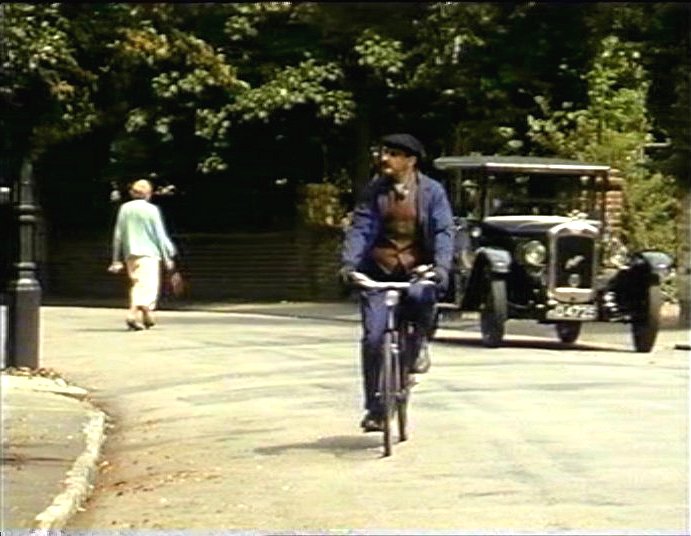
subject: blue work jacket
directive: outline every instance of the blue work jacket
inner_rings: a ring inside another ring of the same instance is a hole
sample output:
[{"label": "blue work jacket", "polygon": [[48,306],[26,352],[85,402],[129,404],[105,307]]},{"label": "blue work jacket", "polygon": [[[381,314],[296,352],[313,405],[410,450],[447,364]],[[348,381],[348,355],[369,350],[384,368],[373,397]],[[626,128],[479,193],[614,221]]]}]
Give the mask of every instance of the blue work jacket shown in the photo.
[{"label": "blue work jacket", "polygon": [[[419,172],[418,177],[417,213],[418,228],[421,232],[424,263],[432,263],[448,272],[451,267],[454,243],[454,227],[451,208],[444,188],[440,183]],[[353,213],[352,223],[346,232],[341,256],[342,266],[367,273],[375,267],[370,254],[382,230],[382,214],[387,202],[387,196],[390,189],[390,179],[378,175],[366,185]]]}]

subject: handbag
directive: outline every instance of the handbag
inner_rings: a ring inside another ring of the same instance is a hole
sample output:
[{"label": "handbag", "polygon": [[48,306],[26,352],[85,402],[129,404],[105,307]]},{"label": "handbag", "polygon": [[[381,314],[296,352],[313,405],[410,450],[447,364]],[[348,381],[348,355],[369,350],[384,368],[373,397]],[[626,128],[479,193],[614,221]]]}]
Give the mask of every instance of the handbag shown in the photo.
[{"label": "handbag", "polygon": [[178,297],[182,296],[185,292],[186,288],[186,283],[181,274],[178,270],[174,270],[169,274],[168,279],[168,285],[170,292],[174,297]]}]

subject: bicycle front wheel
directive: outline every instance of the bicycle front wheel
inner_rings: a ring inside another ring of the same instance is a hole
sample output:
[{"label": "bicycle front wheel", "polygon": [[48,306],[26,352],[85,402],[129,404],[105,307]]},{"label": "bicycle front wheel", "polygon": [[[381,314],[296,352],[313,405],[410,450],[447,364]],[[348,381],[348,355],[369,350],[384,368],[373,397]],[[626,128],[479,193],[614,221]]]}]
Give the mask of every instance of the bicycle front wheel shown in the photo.
[{"label": "bicycle front wheel", "polygon": [[396,411],[396,407],[397,403],[396,398],[396,362],[395,341],[392,333],[387,332],[384,337],[383,353],[379,381],[379,389],[384,419],[383,428],[384,456],[390,456],[392,451],[392,420]]},{"label": "bicycle front wheel", "polygon": [[397,394],[396,398],[399,436],[399,441],[406,441],[408,437],[407,430],[407,412],[409,396],[409,381],[410,359],[409,352],[411,345],[408,336],[409,325],[405,324],[399,329],[398,343],[397,376]]}]

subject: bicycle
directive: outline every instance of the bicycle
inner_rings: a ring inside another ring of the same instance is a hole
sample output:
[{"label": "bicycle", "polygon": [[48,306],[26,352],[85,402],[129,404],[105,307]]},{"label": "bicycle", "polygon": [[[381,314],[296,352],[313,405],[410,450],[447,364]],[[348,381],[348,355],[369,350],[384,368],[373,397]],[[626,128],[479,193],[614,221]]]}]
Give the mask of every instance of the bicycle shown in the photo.
[{"label": "bicycle", "polygon": [[411,282],[382,282],[373,280],[361,272],[354,272],[350,274],[352,282],[361,289],[386,291],[385,304],[387,308],[387,325],[383,340],[382,361],[379,374],[377,395],[381,401],[384,416],[383,437],[384,456],[389,457],[392,452],[392,419],[397,415],[399,443],[407,440],[407,412],[411,386],[410,371],[411,360],[407,358],[406,347],[411,331],[414,327],[413,323],[398,316],[398,308],[403,294],[413,284],[418,282],[424,285],[436,285],[431,265],[423,265],[415,268]]}]

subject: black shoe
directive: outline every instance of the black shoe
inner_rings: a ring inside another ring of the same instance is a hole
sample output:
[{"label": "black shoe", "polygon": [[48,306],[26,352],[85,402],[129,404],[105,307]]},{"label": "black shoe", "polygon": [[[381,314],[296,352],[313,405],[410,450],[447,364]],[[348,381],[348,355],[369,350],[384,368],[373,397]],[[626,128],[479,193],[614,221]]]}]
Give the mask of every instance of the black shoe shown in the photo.
[{"label": "black shoe", "polygon": [[362,420],[360,425],[365,433],[370,432],[380,432],[384,430],[384,420],[382,416],[375,414],[369,411]]},{"label": "black shoe", "polygon": [[126,319],[126,324],[128,328],[128,330],[135,331],[139,331],[144,329],[144,326],[135,320],[131,319]]},{"label": "black shoe", "polygon": [[424,338],[421,343],[421,346],[418,355],[413,364],[411,368],[411,373],[420,374],[428,372],[431,366],[431,361],[429,353],[429,346],[428,339]]},{"label": "black shoe", "polygon": [[143,326],[147,329],[149,329],[155,326],[155,322],[153,318],[153,316],[149,310],[145,308],[141,309],[142,314],[142,318]]}]

